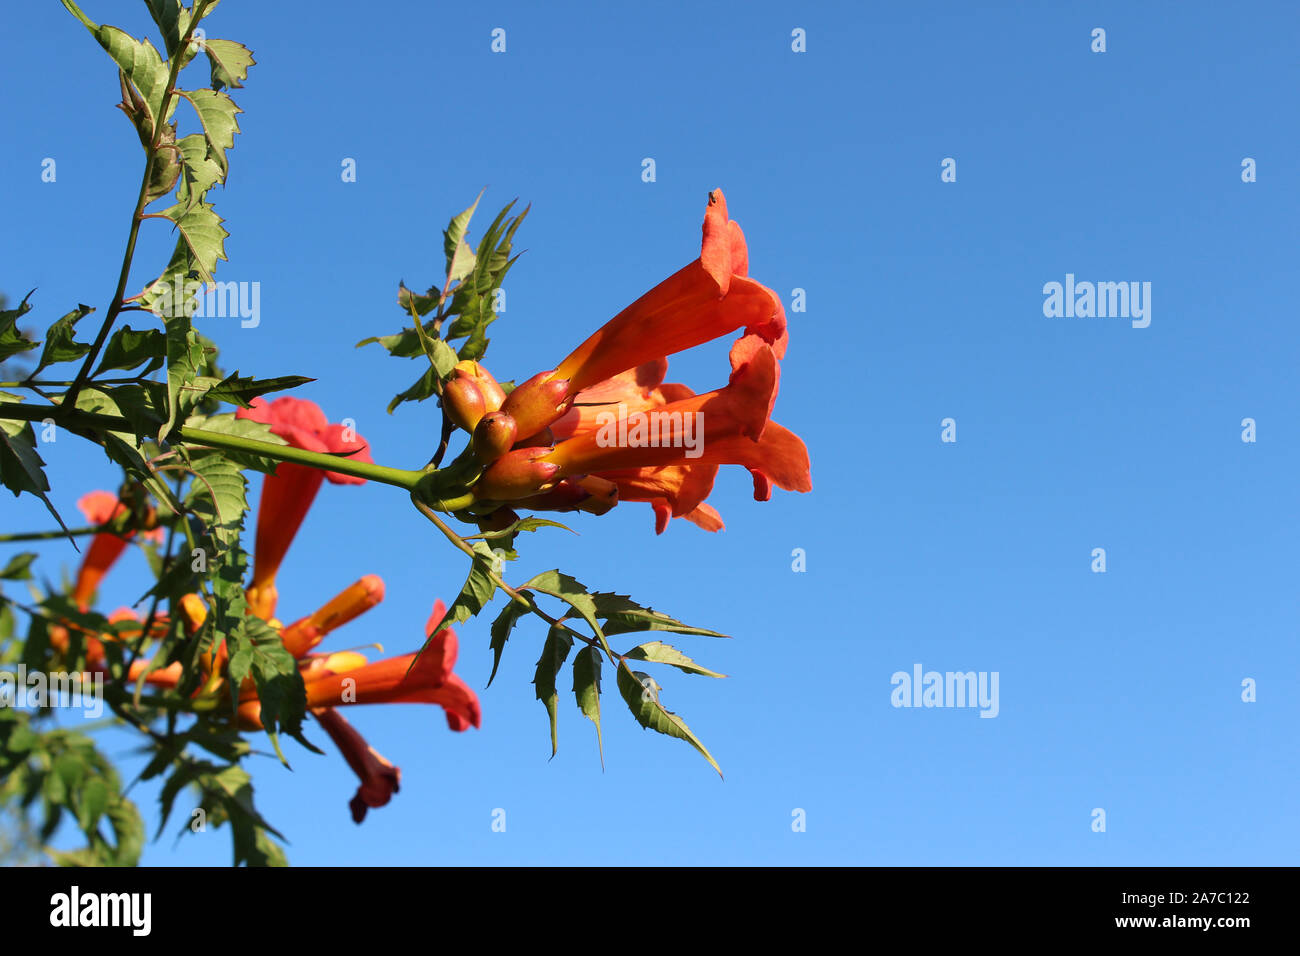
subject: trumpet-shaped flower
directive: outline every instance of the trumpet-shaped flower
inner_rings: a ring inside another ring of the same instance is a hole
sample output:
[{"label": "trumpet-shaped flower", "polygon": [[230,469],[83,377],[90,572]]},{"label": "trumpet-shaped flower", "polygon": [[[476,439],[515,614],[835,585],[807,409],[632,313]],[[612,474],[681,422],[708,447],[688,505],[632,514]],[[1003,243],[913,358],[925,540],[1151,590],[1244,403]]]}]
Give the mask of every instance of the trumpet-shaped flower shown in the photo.
[{"label": "trumpet-shaped flower", "polygon": [[[290,463],[279,463],[275,472],[264,479],[258,513],[252,582],[249,591],[250,610],[267,620],[274,615],[277,599],[274,582],[277,572],[323,481],[339,484],[363,484],[365,479]],[[313,402],[286,396],[269,403],[260,398],[254,399],[251,408],[238,410],[235,416],[268,424],[272,432],[294,447],[314,452],[343,453],[352,460],[373,463],[367,444],[355,431],[341,424],[330,423],[319,407]]]}]

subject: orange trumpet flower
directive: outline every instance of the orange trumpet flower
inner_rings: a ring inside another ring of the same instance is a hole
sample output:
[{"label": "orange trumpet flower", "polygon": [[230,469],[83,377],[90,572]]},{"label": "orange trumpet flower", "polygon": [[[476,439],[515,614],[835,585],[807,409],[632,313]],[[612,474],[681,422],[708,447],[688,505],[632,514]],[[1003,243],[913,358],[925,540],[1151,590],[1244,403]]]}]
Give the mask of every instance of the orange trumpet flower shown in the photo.
[{"label": "orange trumpet flower", "polygon": [[748,277],[748,251],[740,225],[730,220],[722,190],[710,192],[704,223],[700,257],[636,300],[575,349],[552,371],[541,373],[516,388],[506,399],[501,409],[515,419],[521,439],[541,431],[569,408],[578,393],[631,369],[707,342],[741,328],[772,346],[775,358],[783,358],[788,337],[783,306],[775,292]]},{"label": "orange trumpet flower", "polygon": [[[102,579],[121,556],[135,531],[122,535],[109,531],[102,531],[94,535],[84,556],[73,588],[72,599],[83,612],[88,609]],[[101,490],[96,490],[83,495],[76,504],[90,523],[96,525],[107,525],[129,509],[117,494]],[[154,529],[143,533],[148,540],[162,540],[162,529]]]},{"label": "orange trumpet flower", "polygon": [[[274,583],[277,572],[323,481],[327,479],[333,484],[363,484],[365,479],[290,463],[279,463],[275,472],[264,479],[258,513],[252,582],[248,590],[251,612],[267,620],[274,615],[277,599]],[[344,453],[353,460],[372,463],[367,443],[350,428],[329,422],[320,408],[313,402],[286,396],[269,403],[261,398],[254,399],[251,408],[237,410],[235,416],[268,424],[272,432],[294,447],[315,452]]]}]

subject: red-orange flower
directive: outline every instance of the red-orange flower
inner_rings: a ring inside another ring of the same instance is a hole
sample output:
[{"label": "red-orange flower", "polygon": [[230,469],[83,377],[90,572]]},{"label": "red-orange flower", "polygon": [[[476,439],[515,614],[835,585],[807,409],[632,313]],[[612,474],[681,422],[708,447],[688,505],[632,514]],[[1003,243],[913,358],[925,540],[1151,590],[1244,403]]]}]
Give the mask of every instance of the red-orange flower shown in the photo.
[{"label": "red-orange flower", "polygon": [[[274,615],[277,598],[274,583],[280,565],[324,479],[336,484],[363,484],[365,479],[289,463],[279,463],[274,474],[264,479],[259,509],[254,554],[254,570],[249,592],[250,609],[258,616],[268,619]],[[367,444],[353,429],[329,422],[319,407],[313,402],[286,396],[269,403],[260,398],[254,399],[251,409],[239,409],[235,416],[268,424],[272,432],[294,447],[315,452],[344,453],[352,460],[373,463]]]},{"label": "red-orange flower", "polygon": [[508,395],[501,409],[515,418],[521,439],[542,430],[570,407],[576,394],[626,371],[744,328],[746,335],[754,335],[772,347],[775,359],[783,358],[787,340],[785,312],[776,293],[748,277],[748,251],[740,226],[729,219],[722,190],[711,191],[704,221],[700,257],[659,284],[614,317],[566,357],[554,370],[536,375]]},{"label": "red-orange flower", "polygon": [[362,823],[369,809],[385,806],[400,788],[400,770],[367,744],[362,735],[333,708],[319,708],[312,712],[334,742],[360,780],[357,792],[349,804],[354,822]]},{"label": "red-orange flower", "polygon": [[[795,491],[811,490],[808,454],[798,437],[769,419],[779,390],[780,360],[788,342],[784,310],[776,293],[748,277],[748,252],[740,227],[729,219],[721,191],[714,191],[706,211],[701,257],[647,293],[592,335],[553,370],[535,375],[508,396],[499,414],[513,417],[521,438],[548,427],[549,441],[521,440],[487,467],[474,492],[480,501],[500,501],[540,510],[608,510],[617,500],[650,502],[655,512],[657,531],[663,532],[670,517],[683,517],[710,531],[724,527],[719,514],[705,503],[720,465],[742,465],[753,475],[756,500],[770,499],[772,485]],[[726,386],[700,395],[681,383],[665,383],[666,356],[744,327],[730,352],[731,373]],[[594,480],[617,491],[600,494],[590,486]]]},{"label": "red-orange flower", "polygon": [[[434,634],[432,630],[445,614],[444,604],[438,600],[426,625],[426,636],[431,638],[418,656],[414,652],[366,664],[359,654],[351,653],[305,657],[303,670],[308,709],[357,704],[397,703],[435,703],[444,707],[450,729],[458,731],[480,726],[481,711],[477,695],[453,671],[458,654],[458,638],[453,630],[445,628]],[[250,696],[241,701],[239,712],[245,727],[261,728],[257,698]]]},{"label": "red-orange flower", "polygon": [[[72,599],[83,611],[87,609],[102,579],[120,557],[135,532],[127,532],[124,536],[110,531],[103,531],[94,535],[81,563],[72,593]],[[76,503],[91,525],[106,525],[129,509],[117,494],[97,489],[84,495]],[[143,534],[150,540],[161,540],[162,529],[154,529]]]}]

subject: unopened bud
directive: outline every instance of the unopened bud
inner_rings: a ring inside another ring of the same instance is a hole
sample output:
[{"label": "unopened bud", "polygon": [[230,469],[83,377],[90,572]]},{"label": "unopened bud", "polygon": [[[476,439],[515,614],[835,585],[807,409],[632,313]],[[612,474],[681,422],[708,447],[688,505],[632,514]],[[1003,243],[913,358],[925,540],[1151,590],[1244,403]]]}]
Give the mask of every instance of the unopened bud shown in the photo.
[{"label": "unopened bud", "polygon": [[457,426],[470,432],[474,431],[475,427],[487,411],[481,390],[471,379],[456,377],[449,380],[443,387],[442,404],[448,418]]},{"label": "unopened bud", "polygon": [[483,464],[491,464],[511,449],[516,439],[517,429],[515,420],[503,410],[482,417],[474,430],[472,445],[475,455]]},{"label": "unopened bud", "polygon": [[464,360],[456,364],[453,375],[458,379],[467,379],[472,381],[478,388],[483,398],[486,414],[500,410],[506,398],[505,392],[497,381],[485,367],[473,360]]},{"label": "unopened bud", "polygon": [[526,439],[540,432],[563,415],[571,403],[568,394],[568,379],[550,379],[554,370],[537,374],[519,386],[506,397],[502,410],[515,418],[519,436]]},{"label": "unopened bud", "polygon": [[538,494],[548,489],[554,481],[559,466],[539,459],[549,453],[549,449],[526,448],[508,452],[499,458],[486,469],[474,487],[475,497],[481,500],[512,501]]}]

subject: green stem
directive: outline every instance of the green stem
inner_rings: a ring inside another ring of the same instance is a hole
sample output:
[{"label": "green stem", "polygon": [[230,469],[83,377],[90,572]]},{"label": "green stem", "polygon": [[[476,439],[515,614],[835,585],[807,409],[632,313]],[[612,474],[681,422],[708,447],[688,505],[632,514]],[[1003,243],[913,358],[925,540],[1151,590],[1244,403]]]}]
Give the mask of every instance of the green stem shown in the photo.
[{"label": "green stem", "polygon": [[[335,472],[412,490],[429,472],[406,470],[362,462],[326,453],[322,453],[184,426],[179,426],[169,433],[168,442],[200,445],[230,451],[244,452],[267,458]],[[62,405],[38,406],[0,402],[0,419],[36,421],[52,418],[69,426],[133,433],[136,429],[126,418],[68,409]]]},{"label": "green stem", "polygon": [[188,427],[174,428],[168,439],[226,450],[247,452],[272,459],[327,470],[412,490],[420,479],[425,478],[425,472],[401,469],[357,461],[332,454],[313,452],[286,445],[276,445],[245,438]]},{"label": "green stem", "polygon": [[[515,601],[526,606],[529,610],[552,626],[560,629],[591,646],[605,651],[611,661],[616,664],[619,658],[606,644],[572,629],[558,619],[545,612],[521,590],[508,585],[497,572],[489,567],[488,574],[495,585]],[[452,544],[474,560],[478,558],[477,552],[466,541],[441,519],[431,507],[412,494],[413,503],[418,510],[435,525]]]},{"label": "green stem", "polygon": [[[83,363],[66,396],[67,404],[74,408],[78,394],[89,378],[93,367],[121,310],[144,210],[149,203],[148,191],[154,159],[158,152],[166,123],[170,103],[175,94],[175,88],[184,53],[190,43],[193,32],[203,17],[211,0],[202,0],[196,4],[191,21],[170,61],[168,79],[154,124],[153,138],[148,148],[136,204],[133,212],[125,250],[116,288],[102,324]],[[89,28],[94,29],[92,24],[73,6],[69,6]]]},{"label": "green stem", "polygon": [[0,543],[10,543],[45,540],[75,536],[94,534],[101,530],[101,526],[89,526],[82,528],[76,528],[68,531],[56,530],[41,532],[32,532],[8,534],[0,534]]}]

